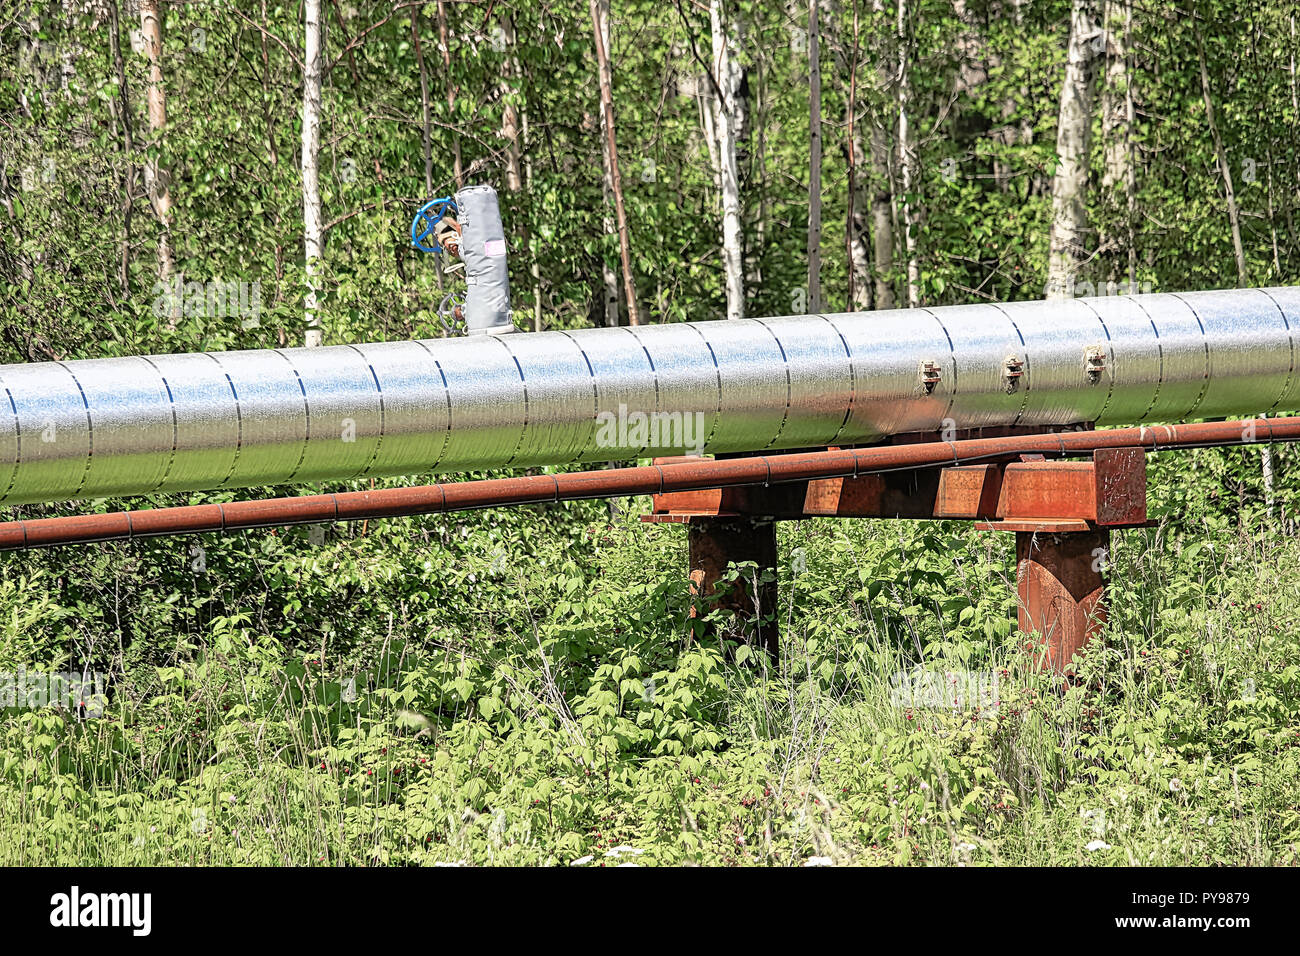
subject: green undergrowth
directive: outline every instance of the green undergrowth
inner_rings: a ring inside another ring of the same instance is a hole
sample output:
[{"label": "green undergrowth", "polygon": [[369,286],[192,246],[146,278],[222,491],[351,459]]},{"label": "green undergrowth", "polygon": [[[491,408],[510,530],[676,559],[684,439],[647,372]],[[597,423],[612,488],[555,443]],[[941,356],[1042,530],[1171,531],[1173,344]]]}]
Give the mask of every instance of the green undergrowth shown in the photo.
[{"label": "green undergrowth", "polygon": [[947,523],[817,521],[781,526],[779,664],[745,644],[726,656],[711,638],[691,639],[682,531],[593,505],[352,525],[215,539],[157,541],[8,556],[0,593],[0,670],[93,668],[106,674],[107,707],[97,719],[56,707],[8,707],[0,720],[0,863],[77,864],[939,864],[1293,864],[1300,850],[1300,703],[1297,652],[1300,547],[1283,513],[1246,509],[1244,521],[1204,489],[1229,487],[1234,452],[1199,452],[1187,459],[1188,481],[1168,481],[1169,461],[1153,465],[1155,528],[1116,532],[1108,560],[1110,619],[1069,685],[1035,671],[1015,627],[1014,550],[1011,539]]}]

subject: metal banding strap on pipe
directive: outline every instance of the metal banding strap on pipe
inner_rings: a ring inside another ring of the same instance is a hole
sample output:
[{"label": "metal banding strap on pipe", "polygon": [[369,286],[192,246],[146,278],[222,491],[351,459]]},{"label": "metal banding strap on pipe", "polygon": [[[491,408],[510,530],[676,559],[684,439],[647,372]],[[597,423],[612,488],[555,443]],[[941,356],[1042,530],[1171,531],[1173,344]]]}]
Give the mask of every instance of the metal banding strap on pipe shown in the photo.
[{"label": "metal banding strap on pipe", "polygon": [[567,465],[684,452],[732,453],[867,443],[895,433],[1005,425],[1048,427],[1079,423],[1124,424],[1265,413],[1300,408],[1295,331],[1300,322],[1300,287],[960,306],[291,349],[155,356],[0,366],[0,504],[538,465]]}]

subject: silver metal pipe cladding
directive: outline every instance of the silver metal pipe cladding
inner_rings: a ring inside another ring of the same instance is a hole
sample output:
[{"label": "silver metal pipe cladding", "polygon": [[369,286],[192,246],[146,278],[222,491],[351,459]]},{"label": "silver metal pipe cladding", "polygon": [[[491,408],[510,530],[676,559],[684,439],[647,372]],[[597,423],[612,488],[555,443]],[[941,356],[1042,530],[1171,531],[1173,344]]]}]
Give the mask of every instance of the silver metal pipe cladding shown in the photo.
[{"label": "silver metal pipe cladding", "polygon": [[1299,287],[1091,298],[565,331],[294,349],[167,355],[0,366],[0,504],[16,504],[147,493],[619,460],[660,453],[740,452],[869,442],[890,434],[1002,425],[1124,424],[1265,413],[1300,408],[1295,331],[1300,324]]}]

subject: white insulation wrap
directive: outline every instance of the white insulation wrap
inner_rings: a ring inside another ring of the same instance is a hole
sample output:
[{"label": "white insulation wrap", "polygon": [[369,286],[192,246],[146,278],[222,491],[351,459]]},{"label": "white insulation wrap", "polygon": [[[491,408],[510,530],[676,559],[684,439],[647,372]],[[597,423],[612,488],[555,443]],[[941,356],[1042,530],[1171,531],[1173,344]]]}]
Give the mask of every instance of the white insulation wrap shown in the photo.
[{"label": "white insulation wrap", "polygon": [[0,503],[13,504],[120,495],[627,459],[659,452],[742,452],[866,443],[894,433],[1000,425],[1122,424],[1265,413],[1300,408],[1294,329],[1300,324],[1300,288],[1126,296],[536,333],[298,349],[171,355],[0,366]]}]

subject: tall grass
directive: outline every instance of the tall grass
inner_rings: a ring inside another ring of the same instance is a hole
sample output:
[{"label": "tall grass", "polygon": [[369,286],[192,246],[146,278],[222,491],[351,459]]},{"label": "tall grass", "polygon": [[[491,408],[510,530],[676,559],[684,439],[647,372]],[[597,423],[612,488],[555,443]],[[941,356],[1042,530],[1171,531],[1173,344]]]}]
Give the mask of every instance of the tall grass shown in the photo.
[{"label": "tall grass", "polygon": [[[606,529],[599,574],[567,585],[563,546],[498,585],[518,602],[509,614],[483,613],[492,638],[453,640],[413,622],[388,621],[377,644],[340,651],[287,647],[235,613],[148,674],[114,674],[115,691],[103,720],[52,709],[8,710],[0,723],[0,864],[280,864],[303,865],[618,863],[1040,865],[1291,864],[1300,843],[1300,696],[1297,675],[1300,544],[1292,537],[1232,527],[1162,527],[1118,534],[1111,558],[1110,621],[1068,685],[1036,671],[1013,629],[1014,588],[1007,542],[943,525],[812,523],[783,529],[783,553],[800,557],[781,571],[782,656],[777,666],[756,655],[738,665],[709,647],[685,643],[685,588],[661,583],[681,558],[681,541],[629,520]],[[950,703],[907,691],[973,676],[991,696]],[[19,653],[21,620],[5,641],[6,660]]]}]

